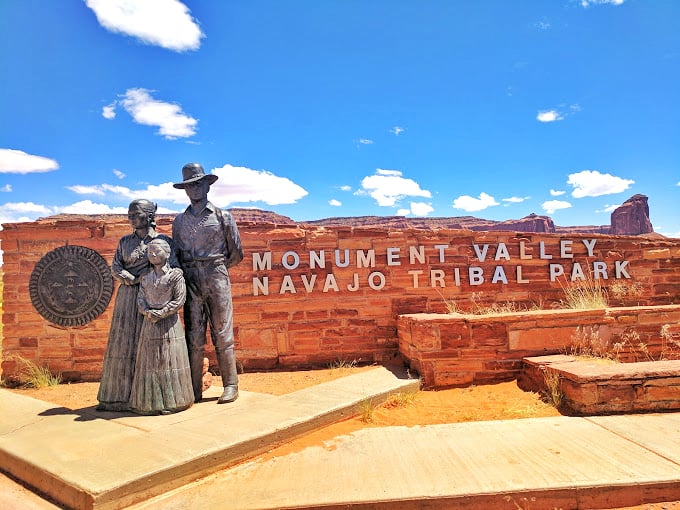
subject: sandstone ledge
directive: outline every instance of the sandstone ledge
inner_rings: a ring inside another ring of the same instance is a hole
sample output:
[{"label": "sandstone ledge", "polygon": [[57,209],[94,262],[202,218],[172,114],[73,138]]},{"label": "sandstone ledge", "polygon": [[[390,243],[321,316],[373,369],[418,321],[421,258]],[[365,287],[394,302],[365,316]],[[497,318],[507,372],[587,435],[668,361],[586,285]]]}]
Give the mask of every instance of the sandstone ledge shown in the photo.
[{"label": "sandstone ledge", "polygon": [[669,360],[626,363],[608,363],[595,359],[584,359],[566,355],[556,355],[525,358],[522,373],[518,380],[518,385],[523,389],[531,391],[546,391],[544,375],[547,369],[559,374],[560,390],[563,396],[564,411],[580,415],[596,415],[637,412],[654,412],[680,409],[680,360]]}]

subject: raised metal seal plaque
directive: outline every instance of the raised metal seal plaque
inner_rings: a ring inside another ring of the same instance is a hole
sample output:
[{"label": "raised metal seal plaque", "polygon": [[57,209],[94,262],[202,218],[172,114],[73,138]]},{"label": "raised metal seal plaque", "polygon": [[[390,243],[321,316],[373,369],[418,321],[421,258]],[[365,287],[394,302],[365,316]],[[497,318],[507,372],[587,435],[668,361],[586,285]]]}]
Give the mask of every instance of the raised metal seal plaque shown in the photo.
[{"label": "raised metal seal plaque", "polygon": [[37,263],[31,275],[29,288],[32,304],[41,316],[57,325],[68,327],[85,325],[99,316],[109,304],[113,291],[113,280],[109,266],[97,252],[87,247],[71,245],[60,247],[49,252]]}]

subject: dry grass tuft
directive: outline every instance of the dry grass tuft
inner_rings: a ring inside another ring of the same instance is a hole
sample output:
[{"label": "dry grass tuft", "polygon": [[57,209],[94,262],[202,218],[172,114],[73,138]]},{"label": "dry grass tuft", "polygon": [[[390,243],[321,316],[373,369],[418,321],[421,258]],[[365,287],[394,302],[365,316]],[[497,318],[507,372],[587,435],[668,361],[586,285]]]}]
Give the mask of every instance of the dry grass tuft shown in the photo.
[{"label": "dry grass tuft", "polygon": [[32,388],[41,388],[60,385],[62,379],[60,374],[53,375],[48,367],[39,366],[32,361],[20,356],[13,356],[11,357],[20,363],[20,367],[18,375],[19,384],[25,387]]}]

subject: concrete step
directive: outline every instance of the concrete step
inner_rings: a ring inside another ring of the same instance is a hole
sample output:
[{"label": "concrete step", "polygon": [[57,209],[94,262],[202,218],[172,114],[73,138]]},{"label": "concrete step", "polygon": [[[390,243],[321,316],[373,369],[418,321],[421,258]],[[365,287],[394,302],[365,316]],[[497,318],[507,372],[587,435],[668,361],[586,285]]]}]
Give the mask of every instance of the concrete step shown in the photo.
[{"label": "concrete step", "polygon": [[222,389],[214,387],[205,393],[206,400],[183,412],[166,416],[140,416],[129,413],[96,412],[93,406],[73,411],[0,389],[0,469],[68,507],[77,509],[122,508],[177,488],[273,448],[312,430],[356,414],[364,402],[381,403],[393,394],[418,390],[420,382],[400,370],[377,367],[373,369],[278,397],[242,391],[236,403],[225,405],[214,404]]},{"label": "concrete step", "polygon": [[135,506],[129,510],[198,510],[227,508],[231,510],[324,509],[356,508],[378,510],[454,509],[459,510],[534,510],[607,509],[680,499],[680,413],[581,418],[569,417],[538,418],[409,427],[366,428],[323,444],[264,461],[254,460],[221,472],[171,493]]}]

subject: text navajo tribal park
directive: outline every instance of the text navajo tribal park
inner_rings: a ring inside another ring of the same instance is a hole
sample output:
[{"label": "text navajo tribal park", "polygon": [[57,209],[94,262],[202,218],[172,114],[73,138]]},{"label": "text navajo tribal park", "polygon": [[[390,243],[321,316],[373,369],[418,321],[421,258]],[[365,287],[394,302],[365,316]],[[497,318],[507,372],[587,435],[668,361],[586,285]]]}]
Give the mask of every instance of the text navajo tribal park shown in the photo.
[{"label": "text navajo tribal park", "polygon": [[[406,272],[412,276],[413,289],[422,286],[446,287],[447,282],[459,287],[464,283],[475,286],[489,282],[493,284],[507,284],[511,281],[520,284],[531,283],[523,275],[522,264],[507,268],[502,264],[513,260],[506,244],[502,242],[493,246],[489,244],[472,244],[476,259],[480,262],[492,261],[499,262],[491,271],[478,266],[452,267],[448,270],[431,269],[427,275],[423,269],[410,269]],[[546,264],[551,283],[563,276],[571,281],[584,280],[588,277],[596,279],[631,279],[627,270],[628,260],[618,260],[611,267],[602,261],[594,261],[585,267],[580,262],[574,261],[574,241],[563,239],[555,246],[547,246],[543,240],[538,243],[538,259],[547,261],[556,260],[565,261],[572,260],[571,264],[552,262]],[[386,275],[378,269],[363,277],[356,272],[346,281],[339,281],[335,274],[329,273],[321,277],[317,274],[284,275],[278,290],[278,294],[295,293],[303,290],[309,294],[319,286],[322,292],[340,292],[341,286],[352,292],[356,292],[363,286],[378,292],[386,286]],[[376,249],[354,250],[354,259],[350,249],[329,250],[328,261],[326,249],[308,251],[309,270],[326,269],[327,264],[346,269],[351,264],[358,269],[376,267]],[[400,247],[389,247],[385,249],[386,263],[388,267],[425,265],[426,261],[426,246],[409,246],[407,258]],[[270,271],[272,267],[272,251],[252,253],[253,268],[255,272]],[[301,255],[294,251],[287,251],[281,256],[280,263],[286,270],[295,271],[301,264]],[[270,295],[270,276],[254,276],[253,281],[253,296]],[[439,263],[444,263],[449,244],[438,244],[428,248],[429,254],[438,255]],[[597,239],[580,239],[587,252],[587,257],[593,257]],[[533,259],[534,255],[527,253],[526,241],[519,241],[519,261]]]}]

